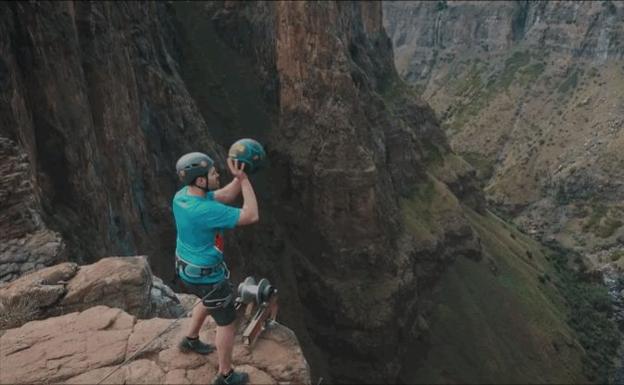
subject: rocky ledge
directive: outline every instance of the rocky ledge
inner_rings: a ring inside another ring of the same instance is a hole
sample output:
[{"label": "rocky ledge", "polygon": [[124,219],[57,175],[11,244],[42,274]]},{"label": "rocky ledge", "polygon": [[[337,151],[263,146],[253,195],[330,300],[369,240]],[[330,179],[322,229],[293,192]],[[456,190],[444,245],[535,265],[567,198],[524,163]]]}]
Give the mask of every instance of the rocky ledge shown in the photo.
[{"label": "rocky ledge", "polygon": [[99,305],[120,308],[139,318],[150,318],[154,317],[173,318],[183,315],[185,307],[194,302],[194,297],[183,294],[176,294],[157,277],[153,275],[145,256],[133,257],[108,257],[90,265],[80,266],[74,263],[66,262],[36,271],[0,287],[0,308],[3,312],[0,316],[0,329],[19,327],[26,322],[83,310]]},{"label": "rocky ledge", "polygon": [[[180,384],[209,383],[217,372],[217,353],[206,356],[180,353],[176,343],[182,336],[189,318],[184,318],[170,327],[175,320],[158,318],[140,320],[120,309],[103,306],[95,306],[86,310],[44,320],[30,322],[19,328],[7,330],[0,338],[0,359],[3,369],[0,373],[0,384],[47,383],[94,384],[98,383],[113,384],[149,383]],[[233,362],[238,369],[248,373],[252,384],[310,383],[308,366],[294,334],[286,327],[277,324],[264,332],[251,349],[239,341],[235,344]],[[200,335],[203,340],[214,341],[215,324],[207,322]],[[140,351],[136,358],[122,363]]]},{"label": "rocky ledge", "polygon": [[[65,263],[34,272],[0,288],[0,305],[2,309],[0,336],[0,384],[64,382],[76,384],[113,383],[165,383],[186,384],[210,382],[217,371],[217,353],[206,356],[181,353],[176,346],[190,320],[184,315],[198,298],[174,292],[151,274],[146,257],[110,257],[88,266]],[[242,344],[239,332],[234,349],[233,363],[237,368],[249,373],[251,383],[259,384],[296,383],[311,383],[309,367],[294,332],[278,323],[273,323],[260,337],[252,347]],[[200,332],[202,340],[213,341],[217,325],[209,318]],[[154,315],[168,318],[147,318]]]}]

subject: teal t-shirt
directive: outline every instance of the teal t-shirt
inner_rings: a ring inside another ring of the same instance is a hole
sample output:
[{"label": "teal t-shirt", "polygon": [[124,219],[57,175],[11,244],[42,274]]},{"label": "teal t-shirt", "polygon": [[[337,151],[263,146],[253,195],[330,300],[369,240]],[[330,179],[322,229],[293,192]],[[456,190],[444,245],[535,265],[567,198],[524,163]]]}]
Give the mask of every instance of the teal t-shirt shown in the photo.
[{"label": "teal t-shirt", "polygon": [[[176,249],[176,254],[187,263],[203,267],[214,266],[223,261],[223,245],[222,230],[234,228],[238,221],[240,214],[240,209],[223,204],[214,199],[214,192],[208,192],[205,197],[201,197],[193,195],[188,195],[188,185],[176,193],[172,203],[177,232]],[[201,276],[198,268],[187,266],[187,274],[180,272],[181,278],[190,283],[205,284],[218,282],[224,279],[225,273],[223,269],[219,269],[210,276]]]}]

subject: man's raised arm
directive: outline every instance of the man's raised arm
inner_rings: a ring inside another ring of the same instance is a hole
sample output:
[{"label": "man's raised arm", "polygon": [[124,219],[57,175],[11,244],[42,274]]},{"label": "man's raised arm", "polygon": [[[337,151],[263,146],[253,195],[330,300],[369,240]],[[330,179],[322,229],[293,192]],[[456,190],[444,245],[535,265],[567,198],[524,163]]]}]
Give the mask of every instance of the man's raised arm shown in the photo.
[{"label": "man's raised arm", "polygon": [[230,203],[234,201],[241,191],[241,184],[239,178],[234,178],[231,182],[222,188],[215,191],[214,194],[214,199],[222,203]]},{"label": "man's raised arm", "polygon": [[[240,163],[236,160],[228,158],[227,163],[231,173],[234,177],[234,181],[233,181],[221,190],[229,189],[232,185],[237,186],[237,190],[229,190],[231,191],[242,192],[243,198],[243,207],[242,207],[237,225],[245,225],[255,223],[259,221],[259,214],[256,196],[250,181],[249,180],[247,175],[244,171],[245,163]],[[215,199],[218,199],[216,192],[215,193]]]}]

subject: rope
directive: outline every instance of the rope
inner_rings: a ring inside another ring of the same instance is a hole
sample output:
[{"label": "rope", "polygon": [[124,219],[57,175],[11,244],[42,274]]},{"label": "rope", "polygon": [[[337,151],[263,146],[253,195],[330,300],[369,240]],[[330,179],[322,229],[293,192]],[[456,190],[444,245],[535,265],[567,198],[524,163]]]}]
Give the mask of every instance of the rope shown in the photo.
[{"label": "rope", "polygon": [[124,366],[145,350],[150,344],[159,338],[171,329],[181,318],[186,316],[186,314],[194,309],[198,304],[202,302],[200,298],[189,310],[184,312],[176,319],[164,330],[146,344],[140,349],[114,369],[107,375],[96,384],[99,385],[113,374]]}]

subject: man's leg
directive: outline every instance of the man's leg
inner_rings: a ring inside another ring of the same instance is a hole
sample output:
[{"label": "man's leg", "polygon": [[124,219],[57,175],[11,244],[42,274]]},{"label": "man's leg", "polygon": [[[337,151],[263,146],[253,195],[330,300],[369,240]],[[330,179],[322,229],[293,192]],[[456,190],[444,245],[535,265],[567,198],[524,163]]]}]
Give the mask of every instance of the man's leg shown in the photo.
[{"label": "man's leg", "polygon": [[[232,369],[232,358],[236,327],[236,311],[233,301],[229,301],[226,306],[213,310],[211,314],[217,324],[215,342],[217,348],[218,360],[219,364],[218,373],[212,384],[221,385],[245,385],[248,381],[248,374],[244,372],[237,372]],[[217,298],[225,298],[232,295],[232,287],[229,283],[222,286]]]},{"label": "man's leg", "polygon": [[233,322],[226,326],[217,326],[215,342],[217,349],[219,365],[219,373],[224,375],[229,373],[231,368],[231,364],[234,340],[235,332],[235,322]]},{"label": "man's leg", "polygon": [[202,342],[199,338],[199,332],[208,313],[207,309],[202,304],[198,304],[193,309],[192,317],[187,330],[186,337],[182,338],[179,344],[179,349],[183,352],[187,352],[192,351],[204,355],[209,354],[215,350],[214,346],[210,344]]},{"label": "man's leg", "polygon": [[194,338],[198,337],[199,333],[204,321],[208,314],[208,310],[202,303],[198,303],[193,309],[191,320],[186,336],[190,338]]}]

